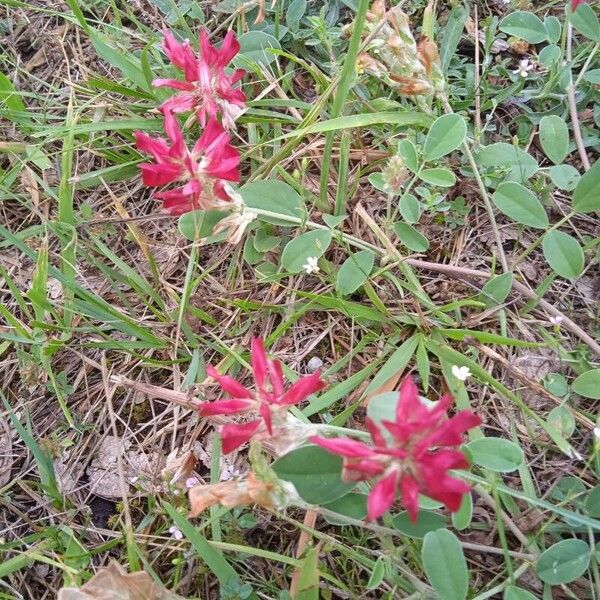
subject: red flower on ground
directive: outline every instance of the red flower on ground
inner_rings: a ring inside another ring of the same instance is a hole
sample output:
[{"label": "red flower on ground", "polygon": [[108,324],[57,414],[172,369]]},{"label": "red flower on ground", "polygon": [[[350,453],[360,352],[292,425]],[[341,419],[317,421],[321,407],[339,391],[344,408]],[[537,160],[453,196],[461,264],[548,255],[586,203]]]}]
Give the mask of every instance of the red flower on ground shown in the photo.
[{"label": "red flower on ground", "polygon": [[579,6],[585,3],[586,3],[587,0],[571,0],[571,8],[573,12],[575,12]]},{"label": "red flower on ground", "polygon": [[332,453],[344,457],[344,478],[349,481],[359,481],[378,478],[368,498],[368,520],[375,520],[384,514],[393,504],[398,493],[412,521],[416,521],[418,513],[418,494],[422,493],[445,504],[448,509],[454,512],[459,509],[463,495],[470,491],[470,486],[461,480],[450,476],[447,470],[469,467],[466,458],[457,448],[462,443],[465,431],[482,423],[479,417],[467,409],[448,419],[447,412],[454,399],[448,395],[442,397],[432,409],[427,408],[421,401],[412,378],[407,377],[402,384],[396,410],[396,420],[381,422],[393,440],[388,442],[379,428],[371,419],[366,422],[374,445],[348,439],[331,439],[314,436],[309,440]]},{"label": "red flower on ground", "polygon": [[245,74],[245,70],[237,69],[228,75],[224,70],[239,51],[240,45],[232,31],[228,31],[219,50],[209,42],[207,32],[202,30],[199,37],[201,55],[197,56],[187,40],[180,44],[169,30],[165,30],[163,48],[171,62],[183,72],[185,80],[171,79],[157,79],[152,82],[155,87],[168,87],[181,92],[164,102],[163,108],[177,113],[194,110],[200,123],[203,128],[210,119],[221,115],[223,124],[228,129],[235,128],[235,120],[244,108],[246,99],[242,90],[234,86]]},{"label": "red flower on ground", "polygon": [[199,408],[200,416],[207,417],[218,415],[237,415],[252,412],[257,413],[261,417],[242,424],[233,423],[223,426],[221,433],[223,453],[228,453],[238,448],[257,434],[267,438],[273,436],[277,429],[284,426],[287,415],[287,407],[301,402],[326,386],[318,371],[308,376],[300,378],[285,391],[281,365],[279,361],[268,358],[262,339],[254,338],[251,344],[251,364],[255,383],[256,391],[251,391],[230,376],[219,374],[214,367],[209,366],[207,372],[231,398],[202,404]]},{"label": "red flower on ground", "polygon": [[162,200],[164,209],[170,214],[175,216],[200,208],[207,209],[221,206],[230,199],[223,183],[227,181],[238,182],[240,178],[239,162],[240,163],[239,151],[230,145],[230,136],[216,119],[210,119],[202,135],[191,151],[187,147],[180,127],[175,116],[169,111],[164,111],[164,128],[171,145],[161,138],[153,138],[141,132],[135,132],[136,143],[139,150],[152,156],[155,162],[139,164],[144,184],[151,187],[183,182],[182,186],[175,189],[154,194],[154,197]]}]

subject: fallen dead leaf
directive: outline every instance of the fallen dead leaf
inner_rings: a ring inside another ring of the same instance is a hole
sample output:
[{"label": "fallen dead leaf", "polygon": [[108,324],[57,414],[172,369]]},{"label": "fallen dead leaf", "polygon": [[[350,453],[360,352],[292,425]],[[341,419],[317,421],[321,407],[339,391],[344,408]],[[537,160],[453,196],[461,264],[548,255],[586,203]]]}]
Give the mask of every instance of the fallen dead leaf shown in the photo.
[{"label": "fallen dead leaf", "polygon": [[129,574],[117,562],[113,561],[107,567],[100,569],[96,575],[80,588],[63,588],[58,592],[57,600],[183,600],[183,599],[154,581],[149,574],[143,571]]}]

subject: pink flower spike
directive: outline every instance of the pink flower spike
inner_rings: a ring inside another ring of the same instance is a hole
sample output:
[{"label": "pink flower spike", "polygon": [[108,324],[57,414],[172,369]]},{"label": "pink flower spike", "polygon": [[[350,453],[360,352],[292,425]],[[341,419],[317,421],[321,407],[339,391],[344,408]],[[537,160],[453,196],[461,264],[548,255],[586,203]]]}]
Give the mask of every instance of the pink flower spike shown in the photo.
[{"label": "pink flower spike", "polygon": [[379,480],[370,492],[367,503],[367,521],[374,521],[386,513],[393,504],[395,499],[398,474],[394,471],[388,475]]},{"label": "pink flower spike", "polygon": [[200,54],[196,55],[187,42],[180,44],[168,30],[164,32],[164,50],[171,62],[177,67],[183,70],[185,81],[169,79],[158,79],[153,82],[154,87],[169,87],[180,92],[164,103],[163,107],[176,112],[195,110],[200,125],[204,127],[209,121],[220,116],[225,127],[229,129],[235,128],[235,120],[244,109],[246,99],[241,89],[234,87],[246,73],[240,69],[229,74],[224,70],[239,51],[240,46],[233,32],[228,32],[219,50],[209,42],[207,31],[203,30],[199,34]]},{"label": "pink flower spike", "polygon": [[227,393],[236,398],[245,399],[253,398],[250,391],[232,377],[224,375],[220,375],[216,369],[211,364],[207,368],[207,374],[218,382],[221,388]]},{"label": "pink flower spike", "polygon": [[226,424],[221,430],[222,450],[224,454],[228,454],[250,440],[261,424],[262,420],[256,420],[242,424]]},{"label": "pink flower spike", "polygon": [[234,400],[227,400],[210,402],[206,402],[199,405],[198,409],[201,416],[206,417],[218,415],[232,415],[244,412],[252,407],[252,402],[248,400],[242,400],[236,399]]}]

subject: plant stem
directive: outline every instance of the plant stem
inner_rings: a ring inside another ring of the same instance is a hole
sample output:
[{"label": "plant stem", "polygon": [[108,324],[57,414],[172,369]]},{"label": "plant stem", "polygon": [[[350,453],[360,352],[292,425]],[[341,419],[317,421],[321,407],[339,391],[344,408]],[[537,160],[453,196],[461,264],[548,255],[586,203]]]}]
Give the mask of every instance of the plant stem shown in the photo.
[{"label": "plant stem", "polygon": [[[498,254],[502,268],[505,273],[510,271],[503,247],[499,231],[495,218],[491,201],[488,193],[467,140],[463,144],[463,150],[466,155],[471,167],[488,215],[494,236]],[[439,97],[447,114],[452,114],[454,112],[445,95],[440,94]]]}]

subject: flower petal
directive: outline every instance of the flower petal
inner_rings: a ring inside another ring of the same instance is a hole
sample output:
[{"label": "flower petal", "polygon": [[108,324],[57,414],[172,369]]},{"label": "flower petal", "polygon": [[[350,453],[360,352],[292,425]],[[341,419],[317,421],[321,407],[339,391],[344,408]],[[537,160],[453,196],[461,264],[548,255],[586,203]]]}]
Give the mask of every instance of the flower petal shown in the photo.
[{"label": "flower petal", "polygon": [[259,409],[260,414],[263,419],[265,423],[268,434],[271,436],[273,435],[272,420],[271,413],[271,409],[267,403],[262,402]]},{"label": "flower petal", "polygon": [[367,503],[367,520],[372,521],[377,519],[387,512],[394,502],[396,494],[397,481],[398,475],[395,470],[388,475],[378,481],[372,489],[369,495]]},{"label": "flower petal", "polygon": [[297,404],[305,399],[309,396],[324,388],[327,384],[321,378],[320,372],[318,371],[310,375],[301,378],[294,383],[282,397],[279,403],[283,405],[288,405]]},{"label": "flower petal", "polygon": [[185,91],[193,91],[197,88],[195,85],[189,82],[182,81],[175,79],[156,78],[152,82],[152,87],[167,87],[178,90]]},{"label": "flower petal", "polygon": [[403,475],[400,480],[401,501],[402,505],[406,508],[410,519],[414,524],[417,520],[419,509],[418,497],[419,491],[419,485],[415,479],[408,475]]},{"label": "flower petal", "polygon": [[221,430],[222,450],[224,454],[229,453],[238,448],[246,442],[249,441],[262,423],[262,420],[256,420],[242,424],[226,424]]},{"label": "flower petal", "polygon": [[341,438],[331,439],[318,436],[310,436],[309,441],[320,446],[329,452],[347,458],[370,458],[378,454],[364,443],[346,438]]},{"label": "flower petal", "polygon": [[263,392],[267,374],[267,362],[268,360],[263,341],[261,338],[253,338],[251,342],[251,365],[257,387],[260,392]]},{"label": "flower petal", "polygon": [[204,417],[219,415],[229,415],[238,414],[247,410],[253,406],[253,402],[247,400],[235,399],[226,400],[210,402],[206,402],[199,405],[198,409],[201,416]]},{"label": "flower petal", "polygon": [[227,393],[235,398],[246,399],[252,399],[252,393],[245,387],[232,377],[225,375],[221,375],[211,364],[207,368],[207,374],[218,382],[221,388]]},{"label": "flower petal", "polygon": [[137,149],[152,156],[157,162],[164,161],[168,154],[169,148],[166,142],[161,138],[153,138],[142,132],[136,131],[134,134]]},{"label": "flower petal", "polygon": [[217,57],[216,66],[223,67],[227,66],[230,62],[240,50],[240,45],[233,31],[229,30],[227,33],[220,48],[217,53]]},{"label": "flower petal", "polygon": [[141,171],[144,185],[152,187],[166,185],[175,181],[182,175],[182,168],[178,165],[163,163],[159,164],[141,163],[139,167]]}]

